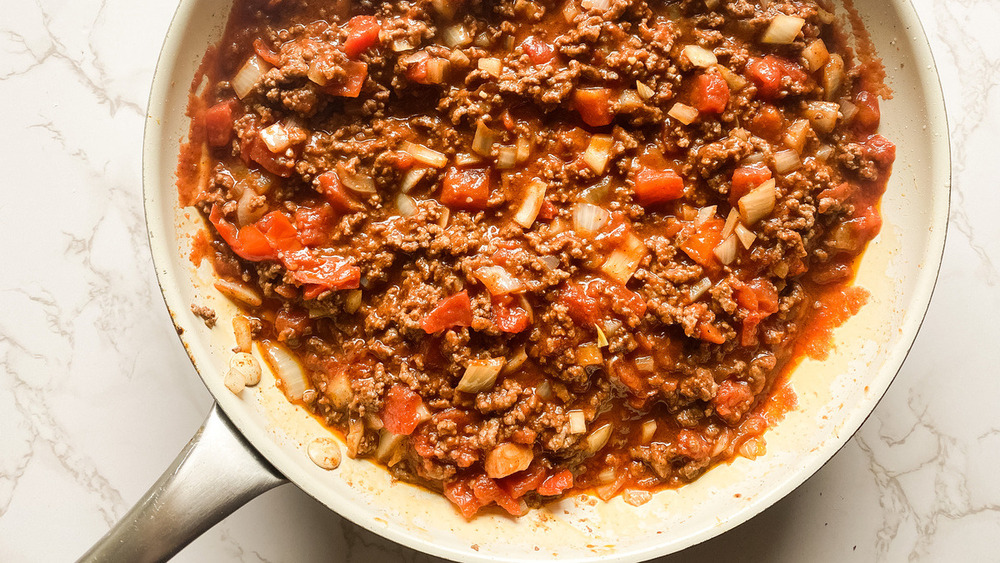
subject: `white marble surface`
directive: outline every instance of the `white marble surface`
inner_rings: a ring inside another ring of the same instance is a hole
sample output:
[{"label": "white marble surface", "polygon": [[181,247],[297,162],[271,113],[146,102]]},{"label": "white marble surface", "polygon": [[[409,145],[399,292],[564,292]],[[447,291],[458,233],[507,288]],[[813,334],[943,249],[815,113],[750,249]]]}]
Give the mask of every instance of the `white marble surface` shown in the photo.
[{"label": "white marble surface", "polygon": [[[198,427],[212,402],[175,337],[157,289],[144,232],[140,178],[140,143],[146,97],[157,53],[175,4],[170,0],[5,0],[0,21],[0,168],[3,172],[0,229],[4,260],[0,272],[0,561],[73,561],[145,492]],[[914,0],[939,63],[950,116],[955,169],[950,231],[938,289],[915,346],[888,395],[851,443],[801,488],[756,519],[716,539],[663,561],[712,561],[741,548],[752,561],[999,561],[1000,492],[995,469],[1000,463],[1000,327],[1000,271],[993,257],[1000,257],[996,155],[1000,130],[1000,3],[995,0]],[[284,486],[257,499],[200,538],[178,556],[177,561],[430,561],[343,521],[294,487]]]}]

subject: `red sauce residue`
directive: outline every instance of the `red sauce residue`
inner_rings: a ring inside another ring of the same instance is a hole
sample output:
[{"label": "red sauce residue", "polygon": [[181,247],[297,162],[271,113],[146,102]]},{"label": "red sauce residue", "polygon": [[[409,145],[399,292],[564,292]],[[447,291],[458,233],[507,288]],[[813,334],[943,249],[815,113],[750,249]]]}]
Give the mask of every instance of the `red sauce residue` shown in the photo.
[{"label": "red sauce residue", "polygon": [[186,114],[190,118],[190,125],[187,142],[181,142],[180,152],[176,174],[177,178],[176,185],[179,196],[179,203],[181,207],[186,207],[194,204],[198,192],[203,184],[199,181],[203,147],[205,146],[206,138],[203,115],[206,109],[206,101],[197,94],[199,85],[209,74],[209,70],[216,66],[215,61],[217,53],[217,49],[213,46],[208,49],[199,66],[192,81],[188,96],[188,103]]},{"label": "red sauce residue", "polygon": [[845,8],[855,42],[856,52],[861,68],[861,75],[863,79],[862,88],[872,91],[884,99],[891,99],[893,94],[892,90],[885,82],[886,74],[883,62],[876,54],[876,49],[869,33],[859,13],[855,7],[852,0],[844,0],[843,4]]},{"label": "red sauce residue", "polygon": [[196,266],[200,266],[204,258],[212,255],[211,241],[207,233],[204,229],[199,229],[193,234],[192,241],[192,247],[189,256],[190,261]]},{"label": "red sauce residue", "polygon": [[772,426],[783,419],[785,414],[793,410],[797,407],[797,396],[789,382],[785,379],[776,384],[774,389],[765,404],[763,410],[763,414],[767,421],[769,426]]},{"label": "red sauce residue", "polygon": [[796,355],[804,354],[816,360],[826,360],[832,347],[833,330],[857,313],[870,297],[870,293],[866,289],[856,286],[836,288],[821,299],[811,321],[800,336],[796,346]]}]

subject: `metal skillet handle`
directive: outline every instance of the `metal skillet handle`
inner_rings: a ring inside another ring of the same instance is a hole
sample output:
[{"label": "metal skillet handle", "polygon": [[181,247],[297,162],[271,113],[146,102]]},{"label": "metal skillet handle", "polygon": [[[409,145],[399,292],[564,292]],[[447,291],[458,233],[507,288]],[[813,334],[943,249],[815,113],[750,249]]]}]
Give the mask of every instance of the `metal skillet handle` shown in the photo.
[{"label": "metal skillet handle", "polygon": [[79,559],[78,563],[130,562],[141,563],[167,560],[193,540],[251,499],[287,481],[248,443],[217,406],[213,405],[211,412],[203,425],[170,466],[137,504],[96,544]]}]

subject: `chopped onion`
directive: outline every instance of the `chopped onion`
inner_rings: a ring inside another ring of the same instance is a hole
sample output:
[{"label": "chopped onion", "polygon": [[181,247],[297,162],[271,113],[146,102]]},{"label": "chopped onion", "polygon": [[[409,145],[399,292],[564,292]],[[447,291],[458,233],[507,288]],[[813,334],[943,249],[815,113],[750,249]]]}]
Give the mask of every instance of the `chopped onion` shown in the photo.
[{"label": "chopped onion", "polygon": [[396,203],[397,210],[404,217],[411,217],[416,213],[417,209],[415,200],[411,197],[404,193],[397,194]]},{"label": "chopped onion", "polygon": [[717,206],[713,205],[711,206],[707,206],[699,209],[696,217],[694,221],[694,226],[699,227],[712,218],[716,216]]},{"label": "chopped onion", "polygon": [[750,165],[760,163],[765,161],[766,157],[764,153],[758,151],[750,154],[744,158],[741,162],[744,165]]},{"label": "chopped onion", "polygon": [[682,58],[686,59],[689,63],[695,67],[704,68],[717,64],[718,60],[716,56],[712,51],[700,46],[691,44],[683,47],[681,53]]},{"label": "chopped onion", "polygon": [[477,127],[472,146],[472,150],[482,156],[491,157],[492,147],[496,139],[496,134],[492,129],[487,126],[481,120],[477,122]]},{"label": "chopped onion", "polygon": [[516,159],[517,163],[523,163],[529,158],[531,150],[531,143],[529,139],[525,137],[519,137],[516,142]]},{"label": "chopped onion", "polygon": [[515,166],[517,157],[517,147],[512,145],[503,145],[498,148],[497,154],[496,165],[496,169],[510,169]]},{"label": "chopped onion", "polygon": [[634,361],[636,368],[640,371],[647,372],[651,372],[655,370],[655,362],[652,356],[640,356],[642,357],[637,357]]},{"label": "chopped onion", "polygon": [[710,278],[704,277],[693,285],[691,287],[689,291],[689,299],[692,303],[697,300],[711,288],[712,284]]},{"label": "chopped onion", "polygon": [[551,399],[552,395],[551,383],[547,380],[539,384],[536,388],[536,394],[541,398],[545,400]]},{"label": "chopped onion", "polygon": [[282,153],[292,144],[288,132],[282,124],[278,122],[262,129],[259,134],[260,137],[270,152],[278,154]]},{"label": "chopped onion", "polygon": [[267,205],[258,205],[254,208],[254,204],[258,196],[254,190],[250,189],[245,189],[239,199],[237,207],[237,221],[241,226],[250,224],[255,222],[263,216],[267,211]]},{"label": "chopped onion", "polygon": [[335,409],[340,410],[346,409],[354,395],[349,378],[346,371],[340,370],[331,378],[324,393]]},{"label": "chopped onion", "polygon": [[837,54],[831,54],[829,59],[823,69],[823,84],[826,100],[831,101],[835,99],[839,91],[844,79],[844,74],[845,64],[841,56]]},{"label": "chopped onion", "polygon": [[814,129],[822,133],[828,133],[832,131],[836,125],[840,107],[836,102],[827,102],[817,101],[808,103],[805,111],[805,115]]},{"label": "chopped onion", "polygon": [[611,435],[612,427],[611,423],[606,423],[590,433],[585,440],[585,455],[593,455],[606,445]]},{"label": "chopped onion", "polygon": [[631,233],[624,243],[624,248],[616,248],[600,268],[603,272],[613,279],[624,285],[630,280],[648,251],[642,241]]},{"label": "chopped onion", "polygon": [[233,323],[234,335],[237,346],[241,352],[250,352],[252,343],[252,324],[248,317],[241,315],[233,316]]},{"label": "chopped onion", "polygon": [[451,63],[446,59],[436,57],[428,58],[426,65],[426,81],[431,84],[439,84],[445,81],[445,75]]},{"label": "chopped onion", "polygon": [[748,459],[753,460],[766,453],[766,444],[762,438],[758,437],[754,437],[749,439],[740,446],[739,451],[740,455]]},{"label": "chopped onion", "polygon": [[431,0],[431,4],[436,12],[446,19],[450,19],[454,17],[458,3],[453,0]]},{"label": "chopped onion", "polygon": [[617,469],[614,465],[603,468],[599,474],[598,472],[597,479],[598,483],[605,484],[611,483],[617,479]]},{"label": "chopped onion", "polygon": [[649,491],[638,489],[627,489],[623,491],[622,496],[624,502],[632,506],[638,507],[647,503],[652,499],[652,495]]},{"label": "chopped onion", "polygon": [[490,46],[491,42],[488,34],[484,31],[476,36],[474,40],[475,46],[482,48],[486,48]]},{"label": "chopped onion", "polygon": [[533,178],[525,188],[523,198],[514,218],[515,222],[526,229],[531,227],[537,217],[543,203],[546,189],[546,184],[537,178]]},{"label": "chopped onion", "polygon": [[448,161],[447,157],[442,153],[429,148],[425,146],[408,141],[404,141],[402,147],[404,151],[408,153],[421,163],[437,168],[445,167]]},{"label": "chopped onion", "polygon": [[637,93],[642,99],[647,100],[654,96],[655,94],[654,90],[650,86],[640,81],[636,81],[636,89]]},{"label": "chopped onion", "polygon": [[698,110],[695,108],[678,102],[674,104],[668,112],[668,115],[686,126],[696,120],[699,114]]},{"label": "chopped onion", "polygon": [[657,424],[656,420],[651,419],[644,422],[641,427],[640,434],[640,441],[645,444],[650,443],[657,429]]},{"label": "chopped onion", "polygon": [[379,443],[375,453],[375,458],[389,466],[394,465],[393,461],[397,462],[401,459],[401,455],[397,460],[395,454],[407,436],[395,434],[382,427],[380,432]]},{"label": "chopped onion", "polygon": [[501,358],[493,358],[488,360],[474,360],[470,361],[465,372],[458,385],[457,390],[467,393],[477,393],[492,388],[498,375],[506,362]]},{"label": "chopped onion", "polygon": [[805,22],[803,18],[779,14],[774,17],[769,26],[765,31],[761,39],[762,43],[777,44],[789,44],[793,42],[801,30]]},{"label": "chopped onion", "polygon": [[488,452],[484,461],[484,468],[488,477],[492,479],[500,479],[527,469],[533,460],[534,455],[531,447],[510,442],[500,443]]},{"label": "chopped onion", "polygon": [[723,265],[728,265],[736,259],[738,248],[738,240],[736,236],[731,234],[721,243],[712,250]]},{"label": "chopped onion", "polygon": [[523,283],[517,278],[513,276],[502,267],[493,265],[495,266],[484,266],[479,268],[473,272],[476,278],[480,280],[487,288],[492,295],[504,295],[519,292],[524,289]]},{"label": "chopped onion", "polygon": [[261,295],[254,289],[242,283],[233,281],[223,278],[219,278],[213,284],[216,289],[221,293],[232,300],[239,301],[254,307],[261,305],[262,301]]},{"label": "chopped onion", "polygon": [[822,161],[826,161],[830,159],[834,154],[834,148],[829,145],[822,145],[816,149],[815,154],[816,158]]},{"label": "chopped onion", "polygon": [[789,150],[780,151],[774,154],[775,166],[776,173],[785,174],[799,168],[801,164],[801,160],[798,153],[792,149],[787,149]]},{"label": "chopped onion", "polygon": [[590,168],[597,174],[603,174],[610,158],[613,145],[613,138],[609,135],[598,134],[593,136],[582,158]]},{"label": "chopped onion", "polygon": [[807,140],[809,131],[809,123],[806,119],[795,120],[788,128],[783,138],[784,144],[797,153],[801,153]]},{"label": "chopped onion", "polygon": [[739,213],[735,207],[731,208],[721,234],[722,238],[728,237],[733,231],[738,223],[739,217]]},{"label": "chopped onion", "polygon": [[315,59],[310,65],[307,71],[307,78],[313,82],[320,86],[325,86],[329,81],[320,69]]},{"label": "chopped onion", "polygon": [[298,401],[302,399],[304,393],[311,385],[304,370],[295,358],[280,345],[269,341],[262,341],[260,344],[265,358],[282,384],[286,395],[291,401]]},{"label": "chopped onion", "polygon": [[539,258],[542,263],[550,270],[553,270],[560,266],[561,260],[556,256],[548,255],[544,255]]},{"label": "chopped onion", "polygon": [[356,313],[360,307],[362,299],[362,289],[354,289],[347,292],[345,298],[345,311],[350,314]]},{"label": "chopped onion", "polygon": [[336,166],[336,172],[343,185],[352,191],[363,194],[372,194],[376,192],[374,181],[372,177],[368,175],[358,173],[349,169],[344,163],[340,162]]},{"label": "chopped onion", "polygon": [[257,55],[255,54],[248,59],[236,74],[231,81],[232,86],[234,91],[240,99],[245,98],[264,75],[272,66]]},{"label": "chopped onion", "polygon": [[410,42],[408,38],[400,38],[393,41],[392,46],[392,50],[395,52],[401,52],[408,51],[414,49],[414,45]]},{"label": "chopped onion", "polygon": [[606,347],[610,344],[605,333],[600,326],[595,324],[595,328],[597,332],[598,340],[598,347]]},{"label": "chopped onion", "polygon": [[572,410],[567,412],[569,420],[569,429],[571,434],[581,434],[586,432],[586,418],[584,412],[581,410]]},{"label": "chopped onion", "polygon": [[806,63],[806,66],[809,71],[815,71],[823,67],[829,59],[830,55],[822,39],[816,39],[803,49],[802,56]]},{"label": "chopped onion", "polygon": [[482,159],[477,155],[469,153],[460,153],[456,155],[455,162],[457,166],[469,166],[477,164],[482,162]]},{"label": "chopped onion", "polygon": [[602,207],[588,203],[576,203],[573,209],[573,229],[582,235],[588,237],[592,236],[598,232],[607,224],[610,219],[610,213]]},{"label": "chopped onion", "polygon": [[581,0],[581,5],[584,9],[591,10],[607,10],[610,6],[612,0]]},{"label": "chopped onion", "polygon": [[618,101],[618,111],[621,112],[626,113],[634,111],[643,106],[643,100],[635,90],[627,89],[621,92]]},{"label": "chopped onion", "polygon": [[751,231],[741,223],[736,225],[736,227],[734,232],[745,249],[749,249],[755,240],[757,235]]},{"label": "chopped onion", "polygon": [[485,71],[489,74],[495,77],[499,77],[502,72],[502,62],[499,58],[489,57],[479,58],[477,64],[478,68]]},{"label": "chopped onion", "polygon": [[600,365],[603,364],[603,356],[599,347],[594,343],[577,346],[575,353],[575,361],[577,365],[582,366]]},{"label": "chopped onion", "polygon": [[449,48],[462,47],[467,46],[472,42],[472,38],[467,28],[463,24],[459,23],[445,28],[442,34],[444,42]]},{"label": "chopped onion", "polygon": [[776,201],[776,185],[773,178],[768,180],[741,198],[738,203],[740,214],[745,224],[752,225],[770,213],[774,208]]},{"label": "chopped onion", "polygon": [[742,76],[734,72],[727,67],[719,64],[714,67],[717,70],[727,83],[731,90],[736,91],[740,90],[747,85],[747,80]]},{"label": "chopped onion", "polygon": [[407,193],[410,191],[423,179],[427,172],[427,168],[411,168],[403,177],[402,181],[400,183],[400,192]]},{"label": "chopped onion", "polygon": [[859,110],[858,106],[848,100],[843,100],[840,104],[840,111],[843,116],[845,122],[851,122],[857,114]]},{"label": "chopped onion", "polygon": [[528,357],[526,352],[523,347],[516,352],[514,356],[507,360],[502,370],[502,373],[511,373],[516,371],[527,361]]}]

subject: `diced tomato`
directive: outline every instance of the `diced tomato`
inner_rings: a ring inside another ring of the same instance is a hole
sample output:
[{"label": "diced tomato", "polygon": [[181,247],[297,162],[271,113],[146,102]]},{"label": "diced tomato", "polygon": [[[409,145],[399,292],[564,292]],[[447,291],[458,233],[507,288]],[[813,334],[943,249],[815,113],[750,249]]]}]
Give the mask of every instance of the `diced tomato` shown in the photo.
[{"label": "diced tomato", "polygon": [[756,86],[760,97],[767,99],[775,99],[781,93],[784,78],[788,77],[792,82],[801,83],[807,80],[808,76],[802,67],[795,62],[773,55],[768,55],[762,58],[753,59],[747,64],[746,71],[751,80]]},{"label": "diced tomato", "polygon": [[342,65],[346,73],[344,79],[339,82],[332,82],[323,87],[324,91],[331,95],[344,97],[355,98],[360,94],[368,74],[368,66],[366,62],[348,61]]},{"label": "diced tomato", "polygon": [[355,289],[359,288],[361,275],[360,268],[351,264],[345,257],[325,257],[315,259],[315,262],[304,268],[292,272],[293,278],[301,284],[318,284],[328,288],[337,290],[348,289]]},{"label": "diced tomato", "polygon": [[404,435],[410,435],[420,422],[418,411],[422,404],[420,396],[405,385],[399,384],[394,384],[387,393],[381,413],[381,418],[386,429],[395,434]]},{"label": "diced tomato", "polygon": [[761,277],[748,282],[734,285],[734,296],[739,306],[745,310],[745,314],[741,334],[741,346],[754,346],[757,341],[756,330],[761,320],[778,311],[778,303],[779,297],[777,291],[771,282]]},{"label": "diced tomato", "polygon": [[347,30],[348,36],[344,43],[343,48],[345,53],[349,58],[353,59],[357,58],[360,54],[377,44],[379,40],[380,25],[378,20],[372,16],[359,15],[352,18],[347,22]]},{"label": "diced tomato", "polygon": [[731,205],[735,207],[738,203],[739,199],[772,177],[772,173],[765,163],[757,163],[739,167],[734,171],[729,195],[729,201]]},{"label": "diced tomato", "polygon": [[265,44],[261,38],[254,38],[253,45],[254,49],[258,56],[273,66],[281,66],[281,59],[280,55],[272,50]]},{"label": "diced tomato", "polygon": [[700,339],[709,342],[717,344],[723,344],[725,341],[725,337],[717,327],[707,322],[701,322],[698,327]]},{"label": "diced tomato", "polygon": [[212,208],[209,218],[223,239],[237,255],[247,260],[256,261],[268,259],[276,259],[277,255],[265,235],[254,224],[238,229],[223,218],[221,209],[216,203]]},{"label": "diced tomato", "polygon": [[296,210],[294,216],[299,241],[305,246],[316,246],[327,244],[330,240],[330,235],[333,229],[335,216],[332,206],[326,203],[316,207],[299,206]]},{"label": "diced tomato", "polygon": [[233,130],[233,101],[227,101],[215,104],[205,112],[204,118],[207,141],[209,145],[218,147],[228,145],[231,141]]},{"label": "diced tomato", "polygon": [[862,89],[857,95],[855,99],[855,103],[858,109],[854,119],[857,124],[871,131],[877,130],[880,122],[880,110],[878,96]]},{"label": "diced tomato", "polygon": [[361,204],[354,199],[346,190],[335,171],[325,171],[316,178],[318,186],[317,190],[321,193],[335,210],[344,213],[356,211],[362,208]]},{"label": "diced tomato", "polygon": [[728,84],[722,76],[717,73],[705,73],[696,77],[692,94],[692,105],[702,113],[712,113],[716,114],[724,112],[730,100],[730,90]]},{"label": "diced tomato", "polygon": [[309,300],[315,299],[330,289],[320,284],[304,284],[302,287],[302,295],[304,299]]},{"label": "diced tomato", "polygon": [[481,507],[485,504],[478,499],[469,485],[465,480],[458,479],[444,484],[443,489],[444,494],[459,510],[466,519],[471,519]]},{"label": "diced tomato", "polygon": [[543,220],[547,221],[555,218],[558,214],[558,210],[552,203],[547,200],[544,200],[539,211],[537,218]]},{"label": "diced tomato", "polygon": [[784,118],[781,112],[772,104],[764,103],[757,111],[751,121],[749,127],[754,134],[769,141],[775,141],[784,130]]},{"label": "diced tomato", "polygon": [[534,65],[542,65],[552,60],[555,54],[551,45],[533,36],[529,36],[522,42],[521,47]]},{"label": "diced tomato", "polygon": [[408,58],[406,73],[407,79],[420,84],[429,84],[428,77],[428,62],[431,56],[425,51],[419,51]]},{"label": "diced tomato", "polygon": [[490,190],[490,173],[488,169],[478,168],[461,168],[451,167],[445,175],[440,199],[441,203],[451,208],[475,211],[485,209],[489,198]]},{"label": "diced tomato", "polygon": [[547,496],[552,496],[561,494],[573,486],[573,474],[568,470],[563,470],[549,477],[539,486],[537,490],[540,495]]},{"label": "diced tomato", "polygon": [[441,300],[435,308],[422,319],[421,328],[429,334],[438,332],[455,327],[467,327],[471,326],[473,318],[470,299],[467,291],[462,291]]},{"label": "diced tomato", "polygon": [[586,124],[595,127],[608,126],[613,120],[614,116],[611,110],[611,90],[607,88],[585,88],[574,91],[573,103],[574,107]]},{"label": "diced tomato", "polygon": [[278,154],[272,153],[264,142],[259,136],[255,136],[249,147],[249,158],[259,164],[268,171],[278,176],[285,177],[290,177],[294,169],[295,158],[290,158],[283,154]]},{"label": "diced tomato", "polygon": [[560,292],[559,302],[567,307],[569,316],[582,326],[592,326],[599,321],[607,317],[617,304],[620,310],[642,317],[645,313],[647,306],[645,300],[639,295],[618,283],[600,278],[596,278],[586,282],[569,284]]},{"label": "diced tomato", "polygon": [[866,140],[864,145],[866,154],[875,161],[878,166],[884,171],[889,170],[894,162],[896,155],[896,148],[893,143],[881,135],[876,134],[871,136]]},{"label": "diced tomato", "polygon": [[536,489],[545,481],[547,472],[544,467],[534,462],[529,468],[506,477],[500,480],[499,484],[509,496],[515,499],[519,499],[527,493]]},{"label": "diced tomato", "polygon": [[288,217],[283,213],[279,211],[272,211],[260,219],[256,224],[257,226],[266,237],[274,250],[280,252],[290,252],[298,250],[302,248],[302,244],[299,242],[296,229]]},{"label": "diced tomato", "polygon": [[530,324],[530,314],[510,295],[504,295],[500,296],[491,296],[491,308],[492,322],[495,327],[504,332],[511,333],[519,333],[525,330]]},{"label": "diced tomato", "polygon": [[684,187],[684,181],[674,170],[668,169],[661,170],[650,168],[642,168],[636,175],[634,181],[634,188],[637,201],[644,207],[678,199],[683,195]]},{"label": "diced tomato", "polygon": [[705,439],[697,432],[684,429],[677,434],[677,449],[680,454],[695,460],[707,458],[711,454],[711,449]]},{"label": "diced tomato", "polygon": [[721,233],[724,226],[724,220],[714,218],[705,221],[700,227],[696,228],[691,225],[685,229],[690,233],[680,245],[681,249],[694,261],[710,271],[716,271],[721,265],[713,251],[722,241]]},{"label": "diced tomato", "polygon": [[639,396],[644,395],[647,390],[646,379],[641,376],[638,370],[633,363],[626,361],[619,361],[614,364],[614,373],[622,384],[636,395]]},{"label": "diced tomato", "polygon": [[720,384],[716,395],[712,402],[715,406],[716,413],[729,424],[736,424],[753,404],[754,395],[745,382],[727,379]]},{"label": "diced tomato", "polygon": [[310,329],[310,320],[307,312],[300,309],[280,309],[275,317],[274,324],[274,329],[277,334],[279,340],[287,340],[291,338],[298,338],[304,335]]},{"label": "diced tomato", "polygon": [[494,502],[512,515],[517,516],[521,515],[523,512],[521,504],[505,491],[499,487],[495,481],[484,474],[480,474],[470,481],[471,488],[477,499],[485,505]]}]

